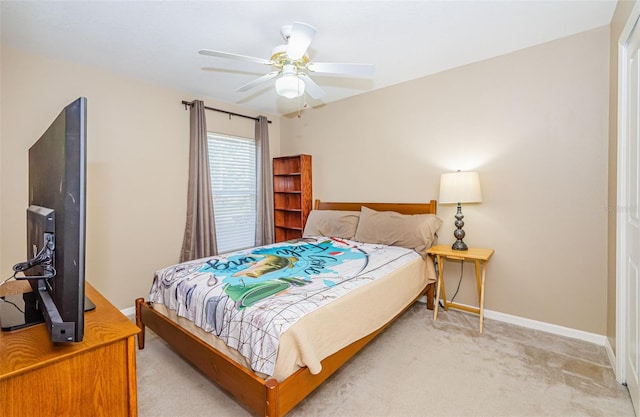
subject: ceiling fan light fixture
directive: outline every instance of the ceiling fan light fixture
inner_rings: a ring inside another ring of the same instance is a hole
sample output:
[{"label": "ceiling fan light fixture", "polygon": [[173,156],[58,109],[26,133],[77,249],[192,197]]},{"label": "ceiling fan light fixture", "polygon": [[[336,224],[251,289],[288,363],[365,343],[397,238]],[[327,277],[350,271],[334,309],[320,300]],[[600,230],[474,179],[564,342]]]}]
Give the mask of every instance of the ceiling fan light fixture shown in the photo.
[{"label": "ceiling fan light fixture", "polygon": [[294,67],[290,65],[285,65],[282,76],[276,80],[275,85],[277,94],[283,97],[291,99],[299,97],[303,95],[305,90],[305,82],[298,77]]},{"label": "ceiling fan light fixture", "polygon": [[279,95],[286,98],[296,98],[301,96],[304,94],[305,86],[304,82],[301,79],[294,75],[284,75],[277,79],[275,85],[278,96]]}]

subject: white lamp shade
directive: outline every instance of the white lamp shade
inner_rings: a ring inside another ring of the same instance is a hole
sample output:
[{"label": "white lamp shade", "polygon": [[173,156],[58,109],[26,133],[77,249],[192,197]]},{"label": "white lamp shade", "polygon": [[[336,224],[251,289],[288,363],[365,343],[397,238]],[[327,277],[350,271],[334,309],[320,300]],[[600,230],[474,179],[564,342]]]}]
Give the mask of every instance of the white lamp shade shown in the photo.
[{"label": "white lamp shade", "polygon": [[305,87],[304,82],[296,75],[292,75],[284,74],[276,80],[275,87],[278,94],[286,98],[293,98],[300,97],[304,93]]},{"label": "white lamp shade", "polygon": [[476,203],[482,201],[479,177],[478,172],[459,172],[441,174],[440,187],[439,203],[445,204],[450,203]]}]

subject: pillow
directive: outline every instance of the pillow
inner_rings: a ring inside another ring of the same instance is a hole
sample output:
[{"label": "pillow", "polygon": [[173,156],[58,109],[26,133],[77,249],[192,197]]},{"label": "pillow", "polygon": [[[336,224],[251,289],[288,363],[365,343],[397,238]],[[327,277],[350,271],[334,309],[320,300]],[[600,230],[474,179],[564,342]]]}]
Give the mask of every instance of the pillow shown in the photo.
[{"label": "pillow", "polygon": [[335,237],[347,239],[353,239],[358,223],[360,212],[356,211],[322,210],[312,210],[309,214],[303,233],[303,237],[314,236],[320,236]]},{"label": "pillow", "polygon": [[361,210],[360,220],[355,235],[354,240],[365,243],[392,245],[413,249],[424,255],[426,250],[434,244],[437,239],[437,232],[442,223],[441,219],[432,214],[405,215],[390,211],[379,212],[363,206]]}]

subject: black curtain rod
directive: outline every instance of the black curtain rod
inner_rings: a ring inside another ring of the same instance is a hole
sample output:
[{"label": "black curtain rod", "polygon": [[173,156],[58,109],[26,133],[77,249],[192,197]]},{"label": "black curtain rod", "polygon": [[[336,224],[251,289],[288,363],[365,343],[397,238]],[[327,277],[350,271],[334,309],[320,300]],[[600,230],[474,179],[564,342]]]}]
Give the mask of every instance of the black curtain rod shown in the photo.
[{"label": "black curtain rod", "polygon": [[[219,112],[227,114],[230,116],[235,116],[250,119],[257,121],[259,119],[258,118],[241,114],[236,113],[223,110],[206,106],[204,107],[206,110],[210,110]],[[192,103],[184,100],[181,103],[186,106],[185,107],[185,111],[187,108],[187,106],[192,106]],[[268,121],[269,124],[272,123],[269,119]]]}]

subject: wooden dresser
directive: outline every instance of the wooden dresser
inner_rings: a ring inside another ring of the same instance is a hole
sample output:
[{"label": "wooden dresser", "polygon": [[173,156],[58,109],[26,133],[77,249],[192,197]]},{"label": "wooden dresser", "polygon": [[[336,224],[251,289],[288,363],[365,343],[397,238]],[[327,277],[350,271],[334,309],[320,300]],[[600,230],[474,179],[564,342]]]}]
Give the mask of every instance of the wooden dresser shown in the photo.
[{"label": "wooden dresser", "polygon": [[[22,416],[137,416],[137,396],[134,336],[139,332],[138,328],[91,286],[87,284],[85,293],[97,308],[85,313],[85,329],[83,342],[66,344],[53,344],[44,324],[9,332],[0,332],[0,415],[5,417]],[[17,286],[23,287],[23,282],[12,282],[0,288],[1,295],[23,291],[16,291]]]}]

